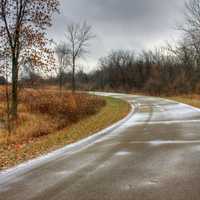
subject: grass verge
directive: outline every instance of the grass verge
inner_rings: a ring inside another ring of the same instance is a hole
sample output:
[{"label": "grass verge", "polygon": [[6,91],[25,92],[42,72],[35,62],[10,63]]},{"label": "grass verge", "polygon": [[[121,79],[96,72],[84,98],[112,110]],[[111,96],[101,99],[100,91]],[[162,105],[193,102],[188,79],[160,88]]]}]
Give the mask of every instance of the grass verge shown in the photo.
[{"label": "grass verge", "polygon": [[200,108],[200,95],[179,95],[181,96],[166,97],[169,99],[174,100],[178,102],[184,103],[195,107]]},{"label": "grass verge", "polygon": [[200,95],[196,94],[190,94],[176,95],[172,96],[162,95],[158,96],[160,95],[155,96],[151,95],[151,94],[139,92],[135,93],[132,92],[131,94],[135,95],[150,96],[155,97],[159,97],[172,100],[182,103],[190,105],[197,108],[200,108]]},{"label": "grass verge", "polygon": [[0,146],[0,170],[2,170],[20,163],[37,157],[62,147],[68,144],[75,142],[88,136],[102,129],[107,127],[123,118],[129,113],[130,109],[130,105],[126,102],[121,100],[108,97],[104,97],[106,101],[106,105],[97,113],[93,115],[83,119],[78,122],[68,126],[59,131],[58,131],[53,134],[45,135],[41,137],[34,139],[22,144],[15,144],[7,146]]}]

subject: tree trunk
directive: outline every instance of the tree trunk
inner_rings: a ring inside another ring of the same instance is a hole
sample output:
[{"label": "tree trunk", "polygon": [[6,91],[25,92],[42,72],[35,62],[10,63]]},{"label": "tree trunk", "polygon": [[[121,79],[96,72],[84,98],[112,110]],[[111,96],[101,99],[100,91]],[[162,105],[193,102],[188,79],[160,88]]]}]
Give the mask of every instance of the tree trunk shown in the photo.
[{"label": "tree trunk", "polygon": [[62,71],[60,68],[60,72],[59,85],[60,91],[60,95],[62,95],[62,91],[63,81],[62,74],[63,76]]},{"label": "tree trunk", "polygon": [[10,112],[10,100],[9,87],[8,72],[7,72],[8,70],[6,65],[6,95],[7,109],[7,129],[9,134],[8,135],[7,141],[9,140],[9,136],[11,133],[11,127]]},{"label": "tree trunk", "polygon": [[74,94],[76,90],[76,86],[75,75],[75,58],[73,58],[72,72],[72,91]]},{"label": "tree trunk", "polygon": [[13,120],[16,120],[17,118],[18,101],[18,66],[17,62],[15,58],[13,58],[12,61],[12,96],[11,109],[11,113]]}]

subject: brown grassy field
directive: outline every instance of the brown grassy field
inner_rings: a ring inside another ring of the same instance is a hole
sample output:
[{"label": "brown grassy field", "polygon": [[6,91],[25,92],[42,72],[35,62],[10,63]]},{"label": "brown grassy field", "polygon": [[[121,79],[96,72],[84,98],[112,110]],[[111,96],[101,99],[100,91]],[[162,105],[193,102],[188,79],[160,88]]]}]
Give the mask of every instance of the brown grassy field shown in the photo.
[{"label": "brown grassy field", "polygon": [[168,97],[167,98],[180,102],[190,105],[195,107],[200,108],[200,95],[196,95],[195,94],[191,95],[183,95]]},{"label": "brown grassy field", "polygon": [[[61,95],[59,91],[52,89],[45,89],[39,90],[29,89],[25,89],[20,92],[19,99],[19,114],[18,119],[15,125],[15,132],[11,133],[8,142],[6,135],[8,134],[6,129],[1,129],[0,142],[1,145],[7,143],[16,144],[20,144],[28,141],[32,139],[47,135],[59,130],[88,116],[96,113],[107,103],[102,98],[81,93],[72,94],[68,92],[63,92]],[[5,95],[1,95],[0,102],[0,117],[2,121],[6,121],[6,100],[4,96]]]},{"label": "brown grassy field", "polygon": [[[91,134],[101,129],[106,127],[124,117],[129,112],[130,107],[127,103],[120,100],[109,98],[97,97],[82,93],[78,93],[73,95],[69,92],[64,91],[61,96],[57,88],[46,88],[41,90],[25,89],[20,92],[19,117],[17,121],[15,131],[8,138],[8,131],[4,128],[0,128],[0,170],[14,165],[29,159],[34,158],[40,155],[51,151],[70,143],[74,142]],[[0,105],[0,120],[5,121],[5,115],[6,109],[5,98],[3,94],[3,88],[1,88]]]},{"label": "brown grassy field", "polygon": [[200,108],[200,95],[198,94],[183,94],[167,95],[160,95],[162,96],[156,95],[152,95],[148,93],[140,92],[131,92],[130,94],[136,95],[153,96],[160,97],[168,99],[174,100],[178,102],[184,103],[195,107]]}]

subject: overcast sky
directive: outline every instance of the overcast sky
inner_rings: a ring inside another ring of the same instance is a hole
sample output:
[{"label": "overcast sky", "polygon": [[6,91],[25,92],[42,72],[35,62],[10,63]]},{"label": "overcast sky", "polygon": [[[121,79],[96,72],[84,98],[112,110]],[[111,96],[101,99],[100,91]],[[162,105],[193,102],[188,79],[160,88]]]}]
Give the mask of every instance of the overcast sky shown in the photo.
[{"label": "overcast sky", "polygon": [[97,64],[98,58],[104,56],[113,49],[118,49],[120,48],[138,51],[142,49],[150,49],[155,46],[158,47],[168,41],[177,39],[179,35],[178,31],[175,28],[177,23],[183,22],[184,0],[61,0],[61,11],[60,15],[57,15],[54,21],[54,24],[50,31],[50,36],[57,41],[65,41],[64,34],[66,28],[66,24],[70,22],[78,22],[86,20],[93,27],[93,31],[97,36],[97,38],[91,42],[91,53],[85,57],[84,65],[88,65],[90,70]]}]

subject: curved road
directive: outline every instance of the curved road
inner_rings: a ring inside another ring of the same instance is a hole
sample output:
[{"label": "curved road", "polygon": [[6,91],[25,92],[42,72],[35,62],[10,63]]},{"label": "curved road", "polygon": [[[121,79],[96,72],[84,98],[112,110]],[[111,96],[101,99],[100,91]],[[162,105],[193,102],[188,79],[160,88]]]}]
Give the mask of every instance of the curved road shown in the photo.
[{"label": "curved road", "polygon": [[119,127],[108,134],[103,136],[88,146],[82,147],[65,152],[61,152],[55,157],[51,159],[42,159],[35,164],[28,163],[13,169],[0,173],[0,200],[200,200],[200,111],[189,106],[166,100],[157,98],[117,94],[109,94],[126,100],[135,105],[135,113]]}]

